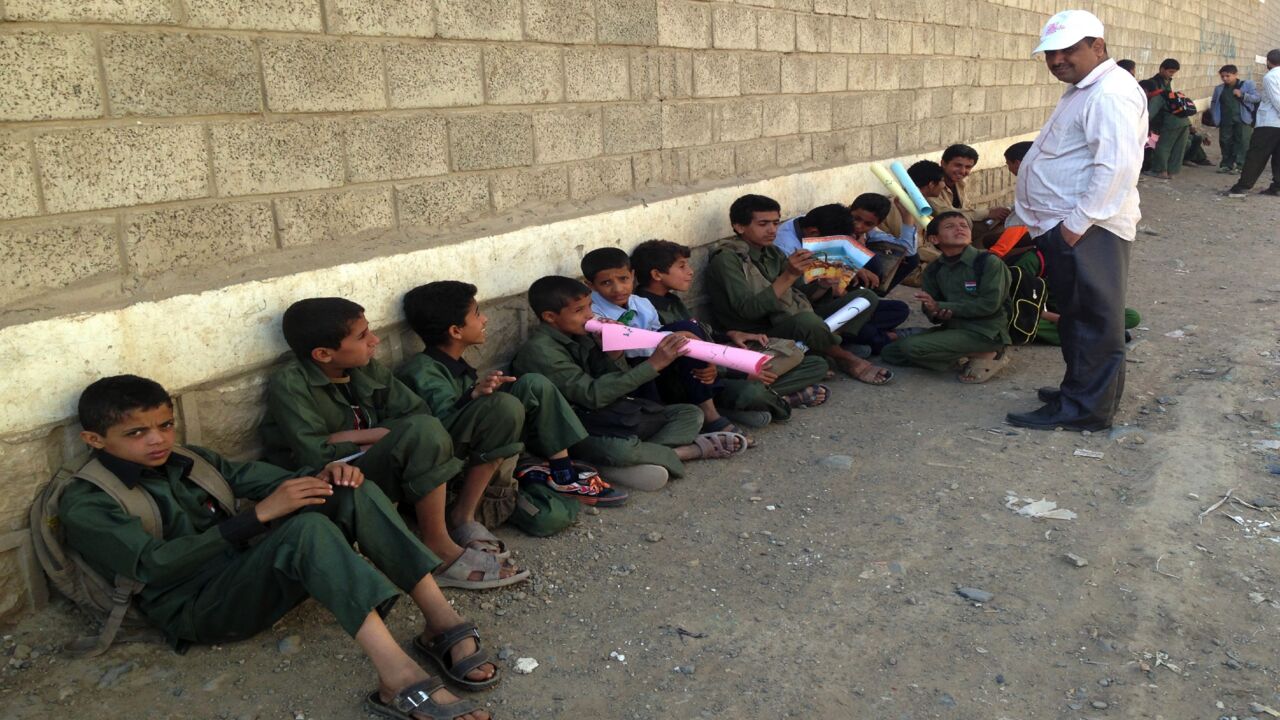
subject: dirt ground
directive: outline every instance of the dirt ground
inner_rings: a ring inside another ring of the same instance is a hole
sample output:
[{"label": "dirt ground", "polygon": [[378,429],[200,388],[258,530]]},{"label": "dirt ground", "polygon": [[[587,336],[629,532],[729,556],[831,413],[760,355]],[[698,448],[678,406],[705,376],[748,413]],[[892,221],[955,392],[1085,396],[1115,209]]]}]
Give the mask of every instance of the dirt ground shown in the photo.
[{"label": "dirt ground", "polygon": [[[832,403],[757,434],[761,445],[740,461],[702,463],[658,494],[636,494],[625,508],[583,514],[577,527],[545,541],[502,530],[536,580],[510,591],[450,594],[504,658],[503,684],[481,697],[497,718],[890,718],[901,719],[1162,718],[1166,720],[1280,717],[1280,528],[1280,431],[1280,270],[1276,265],[1280,198],[1223,199],[1213,194],[1231,179],[1189,166],[1173,183],[1142,182],[1144,220],[1133,252],[1129,301],[1145,318],[1132,343],[1126,392],[1116,431],[1089,435],[1020,431],[1001,423],[1006,411],[1034,408],[1035,387],[1057,383],[1062,363],[1055,347],[1019,349],[1012,371],[985,386],[961,386],[950,376],[907,370],[885,389],[837,380]],[[371,667],[323,609],[309,602],[259,638],[235,645],[195,648],[182,657],[156,645],[122,646],[95,660],[71,660],[57,653],[58,645],[85,625],[62,603],[3,631],[0,712],[3,717],[357,718],[374,678]],[[1005,507],[1009,497],[1053,500],[1078,514],[1073,520],[1033,520]],[[391,626],[407,642],[417,627],[408,602],[398,605]],[[961,586],[992,593],[989,602],[969,602],[955,592]],[[1228,491],[1250,505],[1231,503],[1198,517]],[[511,672],[517,657],[540,663],[528,676]]]}]

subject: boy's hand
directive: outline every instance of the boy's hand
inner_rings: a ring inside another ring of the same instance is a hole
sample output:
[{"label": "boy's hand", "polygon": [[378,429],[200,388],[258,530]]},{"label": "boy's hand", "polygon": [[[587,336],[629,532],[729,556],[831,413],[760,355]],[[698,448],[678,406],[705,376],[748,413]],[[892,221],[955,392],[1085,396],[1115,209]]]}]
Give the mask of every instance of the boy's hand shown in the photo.
[{"label": "boy's hand", "polygon": [[988,217],[992,218],[998,222],[1002,222],[1007,219],[1011,212],[1011,209],[1006,207],[993,207],[988,210]]},{"label": "boy's hand", "polygon": [[687,331],[677,331],[673,334],[679,335],[686,338],[690,340],[695,340],[700,339],[694,333]]},{"label": "boy's hand", "polygon": [[476,399],[480,397],[490,395],[497,391],[503,384],[516,381],[517,377],[506,375],[502,370],[495,370],[488,373],[482,378],[478,380],[471,394],[472,399]]},{"label": "boy's hand", "polygon": [[365,477],[359,468],[342,462],[335,462],[327,465],[318,473],[316,477],[335,486],[357,488],[364,482]]},{"label": "boy's hand", "polygon": [[932,296],[925,292],[918,292],[914,294],[915,298],[921,301],[922,310],[929,318],[934,319],[938,312],[938,308],[936,300]]},{"label": "boy's hand", "polygon": [[679,357],[686,354],[685,349],[688,339],[676,334],[669,334],[660,341],[653,353],[646,361],[660,371],[666,368]]},{"label": "boy's hand", "polygon": [[880,277],[872,271],[864,267],[855,271],[854,275],[856,281],[865,287],[878,287],[881,281]]},{"label": "boy's hand", "polygon": [[307,506],[324,504],[334,491],[330,483],[317,477],[307,476],[288,480],[279,485],[272,493],[254,507],[254,511],[258,520],[263,523],[289,515],[298,510]]},{"label": "boy's hand", "polygon": [[709,385],[715,382],[718,372],[717,367],[713,364],[708,364],[704,367],[690,370],[690,374],[701,383]]},{"label": "boy's hand", "polygon": [[756,343],[762,346],[768,345],[768,336],[758,333],[749,333],[741,331],[731,330],[726,332],[726,336],[730,339],[731,343],[737,347],[747,349],[749,343]]},{"label": "boy's hand", "polygon": [[1243,93],[1241,89],[1237,88],[1233,90],[1233,94],[1238,98],[1241,98]]},{"label": "boy's hand", "polygon": [[914,227],[916,222],[915,217],[900,200],[895,197],[892,201],[898,212],[901,219],[901,223],[903,227]]},{"label": "boy's hand", "polygon": [[816,259],[814,255],[811,251],[801,249],[787,257],[787,265],[782,272],[795,278],[801,277],[806,271],[816,263]]},{"label": "boy's hand", "polygon": [[777,381],[779,376],[769,368],[770,363],[767,363],[765,368],[757,375],[749,376],[749,379],[757,380],[766,385],[770,385]]},{"label": "boy's hand", "polygon": [[360,430],[349,430],[336,432],[327,437],[328,444],[335,444],[347,442],[356,444],[364,450],[379,441],[390,432],[389,428],[376,427]]}]

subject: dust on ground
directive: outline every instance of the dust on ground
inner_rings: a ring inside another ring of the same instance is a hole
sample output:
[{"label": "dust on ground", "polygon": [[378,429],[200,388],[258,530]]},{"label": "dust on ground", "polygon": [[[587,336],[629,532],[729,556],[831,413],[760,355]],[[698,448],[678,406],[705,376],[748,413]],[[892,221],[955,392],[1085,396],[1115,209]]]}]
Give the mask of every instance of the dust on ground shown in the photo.
[{"label": "dust on ground", "polygon": [[[1133,253],[1129,298],[1145,317],[1130,351],[1126,395],[1115,432],[1089,435],[1020,431],[1001,423],[1006,411],[1034,408],[1035,387],[1057,382],[1062,363],[1055,347],[1019,349],[1011,371],[985,386],[961,386],[949,375],[905,370],[885,389],[837,380],[832,402],[761,432],[760,447],[739,461],[701,463],[660,493],[636,495],[626,508],[583,514],[576,528],[544,541],[502,531],[536,580],[508,591],[450,594],[502,658],[506,678],[482,698],[498,718],[1146,718],[1270,718],[1279,714],[1280,533],[1273,524],[1280,513],[1280,372],[1277,198],[1222,199],[1213,194],[1231,181],[1208,168],[1188,168],[1172,183],[1143,181],[1143,227]],[[69,660],[56,647],[86,625],[61,603],[6,630],[0,649],[0,714],[5,717],[356,718],[375,679],[370,665],[324,610],[309,602],[264,635],[239,644],[195,648],[182,657],[156,645],[122,646],[95,660]],[[1075,520],[1033,520],[1005,507],[1009,497],[1053,500],[1078,514]],[[398,605],[390,627],[406,642],[418,628],[408,602]],[[977,588],[993,596],[981,604],[958,596],[957,587]],[[511,672],[516,658],[540,663],[529,676]],[[1227,491],[1249,505],[1229,502],[1200,518]]]}]

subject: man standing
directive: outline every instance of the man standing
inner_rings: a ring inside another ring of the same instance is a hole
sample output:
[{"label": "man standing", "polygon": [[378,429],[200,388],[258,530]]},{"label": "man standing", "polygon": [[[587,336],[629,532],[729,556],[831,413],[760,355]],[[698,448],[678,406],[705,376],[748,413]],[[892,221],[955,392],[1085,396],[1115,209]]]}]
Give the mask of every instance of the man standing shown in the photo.
[{"label": "man standing", "polygon": [[1266,54],[1268,72],[1263,77],[1260,91],[1261,99],[1256,116],[1256,126],[1250,142],[1241,176],[1234,186],[1227,191],[1228,197],[1243,198],[1260,176],[1269,159],[1273,176],[1271,185],[1260,194],[1276,196],[1280,194],[1280,49],[1273,49]]},{"label": "man standing", "polygon": [[1167,98],[1172,92],[1172,79],[1180,69],[1180,64],[1175,58],[1167,58],[1161,63],[1158,73],[1150,79],[1143,81],[1142,86],[1148,97],[1150,130],[1160,136],[1154,151],[1150,171],[1146,174],[1162,179],[1169,179],[1180,171],[1190,138],[1190,118],[1172,114],[1167,108]]},{"label": "man standing", "polygon": [[1066,371],[1059,389],[1045,388],[1038,393],[1045,406],[1029,413],[1009,413],[1010,424],[1036,429],[1103,430],[1111,425],[1124,386],[1124,305],[1130,246],[1140,217],[1137,183],[1148,124],[1146,99],[1134,78],[1108,58],[1102,22],[1090,12],[1072,10],[1055,14],[1044,27],[1036,53],[1043,53],[1050,73],[1069,86],[1021,164],[1016,187],[1015,213],[1024,220],[1044,255],[1050,293],[1061,312],[1060,327]]}]

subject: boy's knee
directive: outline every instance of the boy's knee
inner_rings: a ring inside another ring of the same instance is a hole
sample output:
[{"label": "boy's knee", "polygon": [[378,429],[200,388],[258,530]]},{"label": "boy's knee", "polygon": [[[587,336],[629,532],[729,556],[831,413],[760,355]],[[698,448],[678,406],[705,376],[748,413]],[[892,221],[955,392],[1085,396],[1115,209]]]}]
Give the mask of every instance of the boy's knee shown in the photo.
[{"label": "boy's knee", "polygon": [[524,414],[524,405],[518,397],[508,393],[496,392],[490,395],[478,398],[472,402],[480,403],[483,411],[481,422],[489,421],[495,419],[509,420],[518,418],[522,419]]},{"label": "boy's knee", "polygon": [[520,376],[510,387],[510,393],[519,398],[531,397],[538,398],[544,397],[550,393],[556,392],[556,387],[547,377],[539,373],[527,373]]},{"label": "boy's knee", "polygon": [[336,524],[322,512],[304,512],[295,513],[287,517],[273,529],[272,533],[290,541],[290,545],[300,548],[317,541],[339,540],[345,545],[345,538]]},{"label": "boy's knee", "polygon": [[416,442],[423,442],[434,445],[444,445],[451,449],[452,443],[449,434],[439,419],[433,416],[425,414],[419,414],[410,416],[400,421],[401,432]]}]

